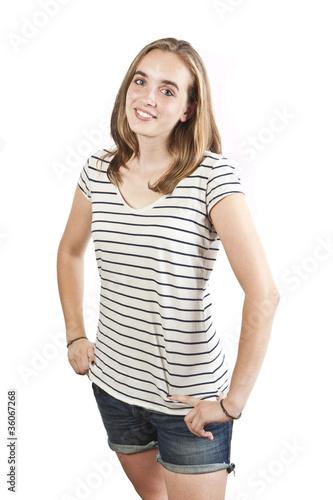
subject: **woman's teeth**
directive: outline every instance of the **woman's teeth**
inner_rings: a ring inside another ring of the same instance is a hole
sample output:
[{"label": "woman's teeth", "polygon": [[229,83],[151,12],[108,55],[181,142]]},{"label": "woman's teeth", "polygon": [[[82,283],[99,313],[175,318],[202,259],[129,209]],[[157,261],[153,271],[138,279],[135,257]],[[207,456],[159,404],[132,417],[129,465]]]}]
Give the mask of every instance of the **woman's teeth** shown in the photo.
[{"label": "woman's teeth", "polygon": [[153,116],[149,114],[139,110],[137,110],[137,112],[139,115],[140,116],[141,116],[145,118],[153,118]]}]

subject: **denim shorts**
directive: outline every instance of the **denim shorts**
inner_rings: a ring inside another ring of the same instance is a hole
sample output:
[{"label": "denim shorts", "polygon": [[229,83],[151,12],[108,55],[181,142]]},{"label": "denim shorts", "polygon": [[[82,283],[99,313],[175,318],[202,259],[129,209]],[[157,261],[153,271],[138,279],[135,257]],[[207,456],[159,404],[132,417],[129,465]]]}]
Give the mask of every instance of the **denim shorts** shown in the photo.
[{"label": "denim shorts", "polygon": [[205,426],[205,430],[213,432],[214,440],[199,437],[190,432],[184,420],[184,416],[165,414],[148,410],[141,407],[125,403],[111,396],[94,383],[92,383],[95,398],[107,433],[109,446],[113,451],[125,454],[135,453],[155,448],[157,452],[156,460],[165,468],[176,473],[191,474],[206,473],[226,469],[229,474],[236,467],[230,460],[230,452],[233,422],[213,423]]}]

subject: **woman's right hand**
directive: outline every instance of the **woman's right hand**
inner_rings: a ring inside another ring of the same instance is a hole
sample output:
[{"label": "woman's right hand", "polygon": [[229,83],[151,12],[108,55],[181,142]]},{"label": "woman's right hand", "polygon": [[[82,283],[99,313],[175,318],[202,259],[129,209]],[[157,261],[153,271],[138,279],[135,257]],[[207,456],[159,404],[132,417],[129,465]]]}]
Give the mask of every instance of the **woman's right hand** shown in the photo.
[{"label": "woman's right hand", "polygon": [[71,344],[68,348],[68,356],[69,362],[74,370],[76,374],[83,375],[88,375],[90,363],[92,365],[96,363],[94,352],[94,344],[87,339],[80,339]]}]

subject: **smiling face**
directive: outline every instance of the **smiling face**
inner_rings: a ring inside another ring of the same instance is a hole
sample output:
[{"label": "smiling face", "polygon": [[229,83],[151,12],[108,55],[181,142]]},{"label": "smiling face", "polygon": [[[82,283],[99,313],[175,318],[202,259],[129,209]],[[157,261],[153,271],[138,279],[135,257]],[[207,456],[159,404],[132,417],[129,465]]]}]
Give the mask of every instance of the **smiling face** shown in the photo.
[{"label": "smiling face", "polygon": [[155,49],[148,53],[139,63],[134,76],[129,86],[126,97],[126,114],[130,128],[138,137],[157,138],[163,141],[167,141],[176,124],[180,121],[185,123],[195,112],[196,103],[189,104],[188,99],[188,90],[191,83],[191,75],[187,67],[180,57],[175,54]]}]

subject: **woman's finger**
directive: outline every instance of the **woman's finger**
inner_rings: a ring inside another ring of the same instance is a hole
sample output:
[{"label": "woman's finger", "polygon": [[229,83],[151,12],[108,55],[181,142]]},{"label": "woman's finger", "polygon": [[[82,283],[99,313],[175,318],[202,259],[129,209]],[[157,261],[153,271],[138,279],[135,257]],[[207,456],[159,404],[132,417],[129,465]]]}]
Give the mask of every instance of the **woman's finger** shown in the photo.
[{"label": "woman's finger", "polygon": [[184,419],[187,426],[190,431],[191,432],[199,437],[208,438],[206,439],[214,440],[213,435],[210,431],[206,431],[199,416],[193,411],[186,415],[185,419]]},{"label": "woman's finger", "polygon": [[181,395],[171,395],[173,396],[168,396],[168,399],[186,404],[187,404],[190,406],[195,407],[200,401],[200,399],[191,396]]},{"label": "woman's finger", "polygon": [[76,360],[77,365],[79,370],[78,374],[81,375],[85,375],[86,371],[85,363],[83,359],[79,357]]},{"label": "woman's finger", "polygon": [[96,362],[96,361],[94,353],[94,347],[89,347],[87,351],[89,361],[90,365],[94,365]]},{"label": "woman's finger", "polygon": [[198,412],[197,407],[198,403],[202,402],[201,400],[194,397],[188,396],[178,395],[174,395],[169,397],[169,399],[187,404],[193,407],[187,414],[184,418],[184,420],[190,432],[196,435],[210,440],[214,439],[212,433],[204,429],[203,421],[201,411]]},{"label": "woman's finger", "polygon": [[198,431],[197,435],[200,437],[206,438],[207,439],[212,440],[214,439],[213,435],[210,431],[206,431],[204,428],[199,431]]}]

